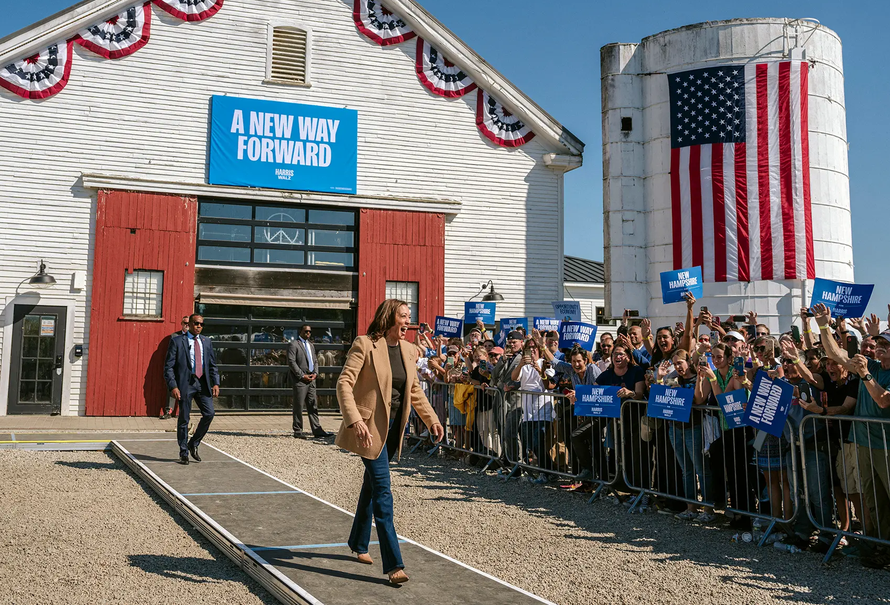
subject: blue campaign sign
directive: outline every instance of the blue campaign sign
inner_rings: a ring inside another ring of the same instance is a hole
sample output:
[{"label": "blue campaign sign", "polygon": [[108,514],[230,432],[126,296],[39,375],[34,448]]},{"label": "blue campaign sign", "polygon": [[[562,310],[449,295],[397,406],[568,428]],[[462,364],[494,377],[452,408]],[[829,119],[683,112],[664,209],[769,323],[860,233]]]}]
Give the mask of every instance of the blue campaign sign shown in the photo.
[{"label": "blue campaign sign", "polygon": [[465,302],[464,321],[468,326],[476,322],[477,318],[481,318],[486,325],[494,325],[495,321],[496,307],[496,303],[492,302]]},{"label": "blue campaign sign", "polygon": [[555,301],[551,303],[556,318],[562,321],[574,321],[578,322],[582,321],[580,305],[580,302],[576,301]]},{"label": "blue campaign sign", "polygon": [[208,180],[210,184],[355,194],[357,175],[357,131],[358,111],[349,109],[216,95],[211,99],[211,124]]},{"label": "blue campaign sign", "polygon": [[541,332],[550,331],[559,331],[561,321],[559,319],[547,317],[533,317],[533,327]]},{"label": "blue campaign sign", "polygon": [[592,351],[594,346],[597,329],[595,325],[572,321],[561,321],[560,332],[559,349],[571,349],[576,343],[585,350]]},{"label": "blue campaign sign", "polygon": [[694,388],[679,388],[656,384],[651,386],[647,409],[647,415],[650,417],[682,422],[688,422],[690,417],[694,394]]},{"label": "blue campaign sign", "polygon": [[697,299],[703,297],[702,274],[701,267],[696,266],[691,268],[664,272],[660,273],[661,279],[663,302],[665,304],[681,302],[685,302],[684,294],[688,292],[692,293]]},{"label": "blue campaign sign", "polygon": [[781,379],[771,380],[766,372],[759,370],[755,378],[750,397],[743,419],[744,424],[766,432],[776,437],[780,437],[783,432],[793,396],[794,388],[791,384]]},{"label": "blue campaign sign", "polygon": [[717,395],[716,398],[721,408],[728,427],[732,429],[744,426],[744,422],[743,418],[748,397],[747,391],[743,389],[739,389],[730,392]]},{"label": "blue campaign sign", "polygon": [[854,317],[865,317],[866,310],[874,285],[868,284],[852,284],[817,278],[814,281],[811,307],[819,303],[824,304],[831,310],[833,316]]},{"label": "blue campaign sign", "polygon": [[454,337],[462,337],[462,332],[463,320],[441,316],[436,316],[435,321],[434,336],[444,336],[449,338]]},{"label": "blue campaign sign", "polygon": [[574,387],[576,400],[574,406],[574,416],[581,416],[615,418],[620,418],[621,400],[617,394],[621,387],[616,386],[601,386],[578,385]]},{"label": "blue campaign sign", "polygon": [[506,335],[511,331],[521,327],[524,330],[525,334],[529,334],[528,323],[528,318],[504,318],[500,320],[500,329],[496,340],[497,345],[503,347],[506,342]]}]

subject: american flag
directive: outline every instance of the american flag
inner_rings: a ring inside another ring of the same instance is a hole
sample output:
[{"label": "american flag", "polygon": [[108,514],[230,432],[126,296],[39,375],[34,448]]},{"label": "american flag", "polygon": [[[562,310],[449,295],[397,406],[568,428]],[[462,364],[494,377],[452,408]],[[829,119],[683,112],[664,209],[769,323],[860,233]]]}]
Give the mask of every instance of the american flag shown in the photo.
[{"label": "american flag", "polygon": [[671,186],[673,262],[675,270],[701,265],[705,282],[747,281],[815,278],[810,195],[808,140],[808,63],[795,61],[778,61],[743,65],[724,65],[669,74],[671,133]]}]

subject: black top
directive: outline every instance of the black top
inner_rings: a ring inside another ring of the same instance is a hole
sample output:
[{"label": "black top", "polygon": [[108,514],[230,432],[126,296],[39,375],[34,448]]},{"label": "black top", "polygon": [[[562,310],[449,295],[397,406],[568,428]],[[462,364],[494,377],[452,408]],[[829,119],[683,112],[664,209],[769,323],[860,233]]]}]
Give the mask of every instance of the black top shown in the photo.
[{"label": "black top", "polygon": [[401,348],[398,344],[394,346],[388,346],[388,350],[391,369],[392,383],[390,418],[394,418],[400,411],[404,397],[404,392],[407,380],[407,374],[401,354]]},{"label": "black top", "polygon": [[618,376],[615,372],[613,367],[608,368],[597,377],[596,384],[603,386],[617,386],[626,388],[634,392],[636,383],[645,380],[645,371],[638,366],[628,366],[627,370],[624,375]]},{"label": "black top", "polygon": [[[827,399],[826,405],[830,407],[842,406],[848,396],[857,399],[859,390],[860,381],[858,377],[852,374],[848,374],[846,381],[839,384],[832,381],[828,373],[824,371],[820,373],[823,380],[824,391]],[[830,425],[835,433],[839,429],[841,435],[846,439],[850,432],[852,421],[840,421],[832,420]],[[852,409],[847,415],[853,415]]]}]

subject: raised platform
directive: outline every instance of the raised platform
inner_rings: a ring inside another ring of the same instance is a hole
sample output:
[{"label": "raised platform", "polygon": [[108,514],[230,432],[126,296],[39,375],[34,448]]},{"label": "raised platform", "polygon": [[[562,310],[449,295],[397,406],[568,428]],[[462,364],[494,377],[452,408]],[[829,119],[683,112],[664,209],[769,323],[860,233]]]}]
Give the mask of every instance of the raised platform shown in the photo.
[{"label": "raised platform", "polygon": [[345,541],[352,523],[352,514],[282,481],[206,443],[201,448],[202,463],[178,464],[174,435],[161,433],[97,434],[16,434],[15,441],[0,433],[0,446],[24,449],[110,449],[166,501],[234,561],[284,603],[305,603],[331,605],[432,602],[440,605],[478,603],[489,605],[522,605],[549,602],[410,540],[400,537],[403,558],[411,581],[393,587],[382,573],[376,536],[373,532],[370,553],[375,565],[361,565],[354,560]]}]

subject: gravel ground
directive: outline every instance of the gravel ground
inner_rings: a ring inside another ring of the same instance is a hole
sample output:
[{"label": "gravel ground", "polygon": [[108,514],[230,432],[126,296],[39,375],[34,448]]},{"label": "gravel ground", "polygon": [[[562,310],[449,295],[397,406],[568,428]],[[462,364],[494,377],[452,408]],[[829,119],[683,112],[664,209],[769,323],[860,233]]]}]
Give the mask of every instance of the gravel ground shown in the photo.
[{"label": "gravel ground", "polygon": [[188,603],[275,604],[276,600],[173,512],[114,457],[101,452],[48,452],[0,451],[0,604]]},{"label": "gravel ground", "polygon": [[[820,566],[820,557],[812,553],[788,554],[767,546],[731,542],[730,530],[689,525],[659,514],[627,514],[623,507],[605,500],[587,506],[586,496],[516,481],[504,482],[491,475],[479,475],[459,462],[405,455],[393,472],[396,526],[399,533],[557,603],[571,605],[598,603],[732,604],[765,603],[890,603],[890,572],[863,569],[856,560],[838,556],[828,568]],[[363,468],[357,457],[317,440],[301,441],[279,434],[214,433],[206,441],[306,491],[351,511],[355,505]]]}]

